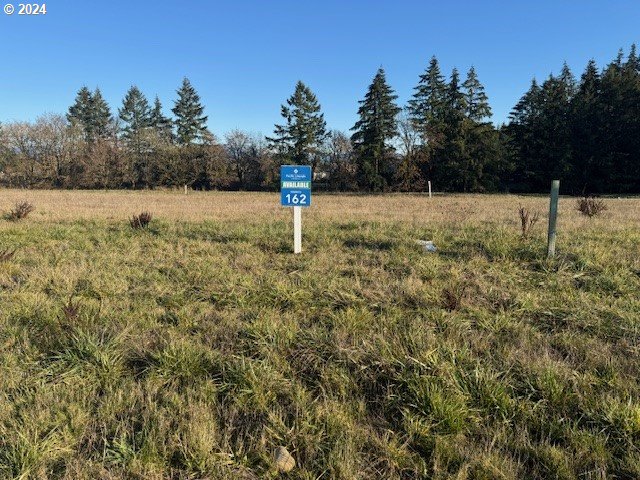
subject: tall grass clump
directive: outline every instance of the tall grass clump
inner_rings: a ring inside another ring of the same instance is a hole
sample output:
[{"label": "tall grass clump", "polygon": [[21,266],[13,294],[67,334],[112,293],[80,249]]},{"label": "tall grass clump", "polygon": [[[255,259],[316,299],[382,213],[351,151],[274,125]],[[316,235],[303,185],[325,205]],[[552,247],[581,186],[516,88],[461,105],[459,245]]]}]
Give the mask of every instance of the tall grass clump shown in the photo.
[{"label": "tall grass clump", "polygon": [[136,229],[143,229],[147,228],[151,221],[153,217],[151,213],[147,211],[145,211],[137,215],[133,215],[130,219],[130,224],[131,228]]},{"label": "tall grass clump", "polygon": [[21,220],[27,218],[29,214],[35,210],[35,208],[30,202],[26,201],[21,201],[15,203],[14,207],[10,210],[6,216],[7,220],[16,221]]},{"label": "tall grass clump", "polygon": [[585,197],[577,199],[576,204],[576,208],[581,214],[590,218],[599,215],[603,212],[607,210],[607,206],[603,200],[598,198],[592,197]]},{"label": "tall grass clump", "polygon": [[532,214],[529,209],[521,206],[519,210],[519,215],[521,223],[521,235],[523,239],[527,239],[530,234],[532,229],[539,219],[539,214],[540,213],[536,212]]}]

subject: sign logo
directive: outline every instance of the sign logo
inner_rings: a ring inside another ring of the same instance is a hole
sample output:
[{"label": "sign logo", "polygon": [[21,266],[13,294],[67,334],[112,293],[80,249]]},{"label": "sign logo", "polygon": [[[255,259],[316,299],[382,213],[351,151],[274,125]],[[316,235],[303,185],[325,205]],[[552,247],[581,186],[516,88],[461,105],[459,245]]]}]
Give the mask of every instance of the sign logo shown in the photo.
[{"label": "sign logo", "polygon": [[283,165],[281,168],[281,205],[288,207],[309,207],[311,203],[311,188],[312,174],[310,166],[299,166]]}]

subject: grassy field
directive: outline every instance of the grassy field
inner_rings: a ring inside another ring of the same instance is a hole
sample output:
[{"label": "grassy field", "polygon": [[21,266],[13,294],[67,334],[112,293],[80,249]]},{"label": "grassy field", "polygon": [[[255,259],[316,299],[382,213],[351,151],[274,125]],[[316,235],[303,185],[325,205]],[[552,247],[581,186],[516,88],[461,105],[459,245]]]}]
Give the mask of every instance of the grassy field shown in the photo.
[{"label": "grassy field", "polygon": [[[0,211],[8,211],[17,200],[30,200],[37,209],[20,223],[0,219],[0,251],[18,249],[13,257],[0,261],[0,478],[37,479],[276,479],[640,479],[640,199],[609,199],[603,216],[589,219],[575,211],[575,199],[561,198],[556,259],[544,259],[548,198],[507,196],[314,196],[314,206],[304,212],[304,254],[292,256],[291,211],[279,207],[276,194],[235,193],[95,192],[0,190]],[[521,204],[542,215],[529,240],[520,239],[518,208]],[[297,461],[291,473],[278,473],[272,452],[285,446]],[[148,230],[132,230],[127,218],[146,209],[155,215]],[[434,240],[438,253],[425,253],[414,242],[417,238]]]}]

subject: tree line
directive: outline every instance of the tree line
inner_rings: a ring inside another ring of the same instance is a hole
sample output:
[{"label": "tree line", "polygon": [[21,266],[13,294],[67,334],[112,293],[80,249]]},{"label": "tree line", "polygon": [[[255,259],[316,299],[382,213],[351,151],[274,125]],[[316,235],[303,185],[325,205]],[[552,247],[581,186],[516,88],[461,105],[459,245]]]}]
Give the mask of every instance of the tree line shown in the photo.
[{"label": "tree line", "polygon": [[196,189],[260,190],[277,188],[280,164],[312,164],[316,187],[339,191],[423,191],[430,180],[437,190],[467,192],[539,192],[548,190],[551,179],[560,178],[565,192],[577,194],[640,193],[640,62],[634,44],[625,59],[623,52],[601,70],[590,60],[578,81],[565,63],[558,76],[550,75],[541,85],[535,80],[512,110],[508,123],[497,126],[491,122],[491,110],[485,90],[473,66],[462,79],[456,68],[445,78],[436,57],[432,57],[406,105],[401,106],[381,67],[376,73],[357,109],[357,121],[348,133],[328,129],[317,96],[300,80],[281,109],[282,121],[268,138],[235,129],[219,140],[207,129],[207,118],[199,96],[187,77],[183,80],[172,109],[173,118],[166,117],[157,95],[152,103],[135,85],[130,88],[116,112],[112,112],[99,89],[80,88],[66,115],[45,114],[33,122],[14,122],[0,125],[0,185],[37,188],[152,188],[188,185]]}]

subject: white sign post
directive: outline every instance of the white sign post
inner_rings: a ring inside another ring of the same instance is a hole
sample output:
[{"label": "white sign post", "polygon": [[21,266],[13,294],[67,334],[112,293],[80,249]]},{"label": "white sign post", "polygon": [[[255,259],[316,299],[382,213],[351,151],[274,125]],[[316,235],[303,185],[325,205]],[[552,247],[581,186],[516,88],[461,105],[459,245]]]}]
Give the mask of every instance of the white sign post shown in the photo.
[{"label": "white sign post", "polygon": [[294,228],[294,253],[296,254],[301,253],[302,249],[302,210],[300,206],[293,206]]},{"label": "white sign post", "polygon": [[432,198],[431,181],[429,179],[428,184],[428,188],[429,198]]},{"label": "white sign post", "polygon": [[311,200],[311,185],[312,175],[310,166],[301,166],[283,165],[281,168],[281,205],[287,207],[293,207],[294,231],[294,254],[299,254],[302,250],[302,207],[309,207]]}]

